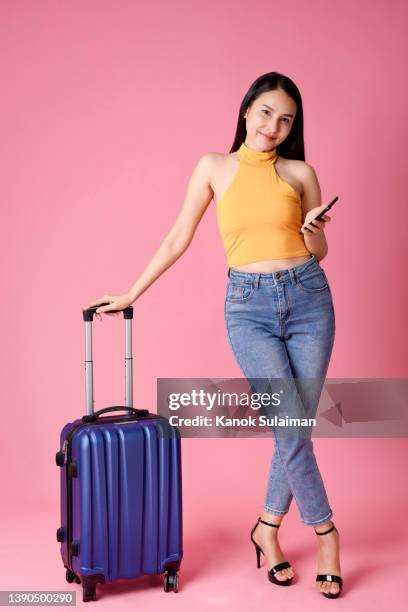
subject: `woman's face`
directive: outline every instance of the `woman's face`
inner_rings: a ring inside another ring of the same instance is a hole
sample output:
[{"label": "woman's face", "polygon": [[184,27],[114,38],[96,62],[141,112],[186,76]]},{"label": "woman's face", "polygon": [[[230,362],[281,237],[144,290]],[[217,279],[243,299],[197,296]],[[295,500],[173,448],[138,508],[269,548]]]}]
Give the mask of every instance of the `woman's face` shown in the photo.
[{"label": "woman's face", "polygon": [[286,94],[283,90],[279,89],[263,93],[255,100],[252,103],[245,113],[247,134],[245,140],[245,144],[257,150],[271,150],[283,142],[287,137],[291,130],[296,112],[296,104],[293,99]]}]

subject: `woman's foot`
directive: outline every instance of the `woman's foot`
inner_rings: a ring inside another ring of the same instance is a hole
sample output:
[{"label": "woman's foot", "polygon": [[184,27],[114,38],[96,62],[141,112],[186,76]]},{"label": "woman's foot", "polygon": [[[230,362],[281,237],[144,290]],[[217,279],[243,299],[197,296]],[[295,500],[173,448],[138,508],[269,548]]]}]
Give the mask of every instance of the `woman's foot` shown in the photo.
[{"label": "woman's foot", "polygon": [[[337,530],[333,529],[330,533],[318,536],[319,545],[319,549],[317,570],[317,574],[332,574],[341,576],[340,560],[339,553],[339,535]],[[316,586],[319,592],[335,594],[339,592],[341,586],[336,582],[316,581]],[[334,524],[330,521],[322,525],[315,527],[315,531],[321,533],[331,528]]]},{"label": "woman's foot", "polygon": [[[274,566],[286,560],[280,547],[277,536],[278,529],[269,526],[259,522],[253,534],[253,538],[263,551],[267,566],[268,571]],[[278,571],[275,575],[276,578],[281,581],[285,581],[295,575],[291,567]],[[282,522],[282,517],[264,512],[259,516],[264,520],[278,525]]]}]

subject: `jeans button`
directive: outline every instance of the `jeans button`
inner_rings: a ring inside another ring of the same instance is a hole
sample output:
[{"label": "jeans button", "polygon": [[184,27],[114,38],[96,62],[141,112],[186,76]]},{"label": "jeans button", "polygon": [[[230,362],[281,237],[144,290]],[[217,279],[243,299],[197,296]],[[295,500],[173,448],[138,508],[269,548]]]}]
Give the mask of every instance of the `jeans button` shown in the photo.
[{"label": "jeans button", "polygon": [[277,279],[281,278],[280,277],[280,272],[276,272],[275,277]]}]

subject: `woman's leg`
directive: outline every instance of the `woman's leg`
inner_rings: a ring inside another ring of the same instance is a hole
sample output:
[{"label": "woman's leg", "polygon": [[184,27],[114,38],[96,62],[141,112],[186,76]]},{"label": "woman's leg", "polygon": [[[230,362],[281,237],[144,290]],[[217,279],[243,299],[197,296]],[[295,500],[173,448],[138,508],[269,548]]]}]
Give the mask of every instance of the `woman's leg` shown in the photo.
[{"label": "woman's leg", "polygon": [[[330,287],[318,293],[308,301],[307,307],[292,310],[285,323],[285,341],[292,370],[297,381],[297,386],[308,416],[315,416],[331,356],[335,333],[335,317]],[[341,575],[339,548],[339,533],[334,530],[324,535],[317,535],[319,551],[318,557],[317,574],[332,574]],[[316,582],[316,588],[320,591],[327,593],[338,593],[340,586],[335,582]],[[329,529],[333,524],[331,520],[315,525],[316,531],[322,533]],[[302,299],[306,291],[298,287]],[[308,329],[308,341],[305,337],[305,329]],[[291,299],[295,300],[292,292]]]},{"label": "woman's leg", "polygon": [[[230,344],[237,361],[246,377],[251,380],[252,387],[261,393],[269,380],[278,379],[284,389],[283,402],[279,409],[270,408],[270,415],[278,411],[289,416],[314,416],[330,358],[334,339],[334,313],[330,290],[320,267],[316,261],[311,261],[278,274],[257,274],[232,272],[225,302],[225,316]],[[332,514],[313,450],[313,442],[303,431],[288,428],[275,431],[275,455],[271,466],[264,510],[283,514],[288,511],[292,493],[296,500],[302,521],[308,525],[318,525],[328,521]],[[304,381],[294,381],[295,378],[309,377]],[[298,285],[298,274],[302,284]]]},{"label": "woman's leg", "polygon": [[288,512],[293,498],[292,492],[289,486],[287,478],[275,442],[275,446],[269,471],[264,507],[264,511],[278,516],[282,516]]},{"label": "woman's leg", "polygon": [[[334,574],[341,577],[340,554],[339,535],[337,530],[332,530],[331,532],[323,535],[317,535],[319,550],[318,557],[317,574]],[[319,591],[327,593],[337,593],[340,588],[338,583],[334,582],[320,581],[316,581],[316,587]],[[316,528],[316,531],[322,534],[327,531],[332,527],[333,523],[331,521]]]},{"label": "woman's leg", "polygon": [[[278,529],[269,525],[259,522],[253,534],[254,541],[261,547],[265,557],[268,570],[279,563],[286,561],[286,559],[280,547],[278,539]],[[280,525],[283,519],[283,515],[276,515],[263,511],[260,516],[262,520],[263,520],[274,525]],[[276,572],[275,576],[276,578],[283,581],[294,576],[294,572],[292,567]]]},{"label": "woman's leg", "polygon": [[[228,303],[228,291],[226,302],[225,315],[231,348],[246,378],[282,378],[289,387],[290,392],[286,397],[286,407],[292,409],[296,404],[297,415],[315,416],[334,341],[334,312],[330,290],[320,267],[316,262],[281,272],[279,281],[272,275],[249,275],[233,278],[235,288],[232,292],[233,299]],[[332,514],[313,450],[312,439],[296,433],[291,436],[275,436],[275,451],[271,465],[264,511],[275,511],[279,517],[288,511],[293,494],[296,500],[302,520],[306,524],[318,527],[327,523]],[[249,291],[237,291],[240,282],[243,286],[250,277],[255,289],[248,300]],[[241,303],[233,298],[243,295]],[[294,384],[293,377],[302,379]],[[302,284],[298,284],[297,272]],[[289,406],[288,397],[293,404]]]}]

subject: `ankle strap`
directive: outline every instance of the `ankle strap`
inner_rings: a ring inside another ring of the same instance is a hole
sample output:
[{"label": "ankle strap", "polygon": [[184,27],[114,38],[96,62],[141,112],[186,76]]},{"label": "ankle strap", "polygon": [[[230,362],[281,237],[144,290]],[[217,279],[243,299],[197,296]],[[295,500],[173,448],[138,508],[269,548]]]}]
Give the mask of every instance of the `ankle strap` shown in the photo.
[{"label": "ankle strap", "polygon": [[280,526],[281,525],[276,525],[265,521],[263,520],[259,517],[259,519],[258,519],[261,523],[274,527],[279,528]]},{"label": "ankle strap", "polygon": [[335,529],[335,525],[333,523],[332,527],[327,530],[328,531],[322,532],[317,532],[315,529],[315,533],[318,535],[324,535],[331,532],[331,531]]}]

